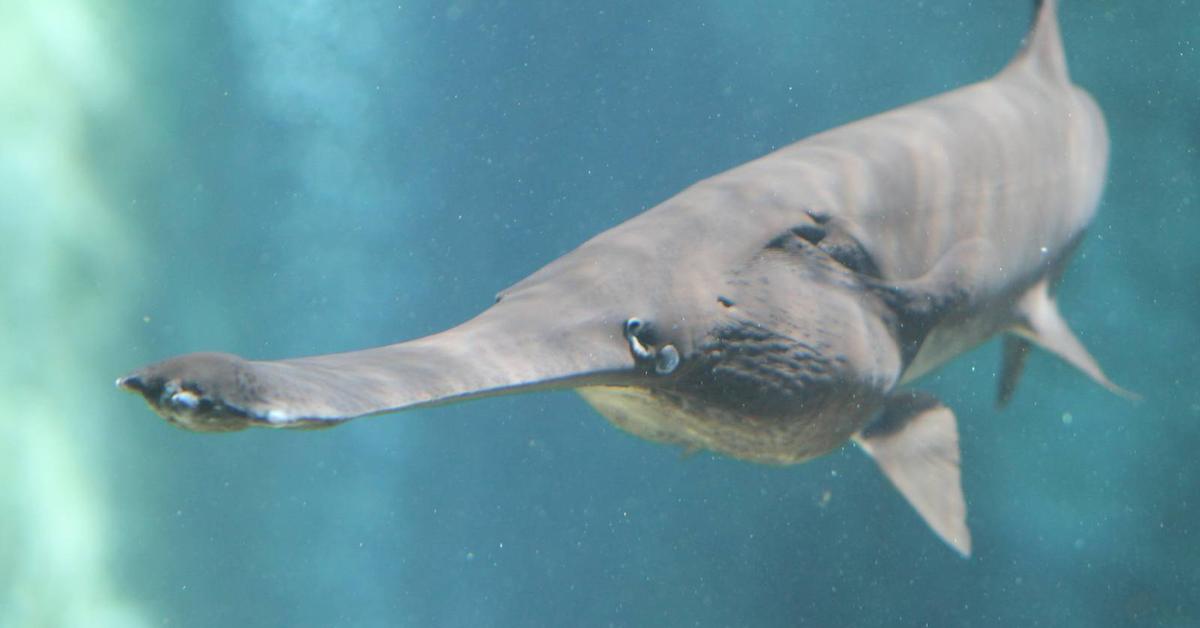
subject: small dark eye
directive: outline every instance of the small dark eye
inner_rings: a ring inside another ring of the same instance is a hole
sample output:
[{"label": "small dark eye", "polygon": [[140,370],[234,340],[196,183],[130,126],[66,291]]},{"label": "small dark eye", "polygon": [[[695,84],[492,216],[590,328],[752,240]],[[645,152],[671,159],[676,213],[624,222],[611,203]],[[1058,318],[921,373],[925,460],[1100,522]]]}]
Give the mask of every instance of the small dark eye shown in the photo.
[{"label": "small dark eye", "polygon": [[629,318],[625,324],[625,330],[627,334],[636,335],[642,329],[643,323],[639,318]]}]

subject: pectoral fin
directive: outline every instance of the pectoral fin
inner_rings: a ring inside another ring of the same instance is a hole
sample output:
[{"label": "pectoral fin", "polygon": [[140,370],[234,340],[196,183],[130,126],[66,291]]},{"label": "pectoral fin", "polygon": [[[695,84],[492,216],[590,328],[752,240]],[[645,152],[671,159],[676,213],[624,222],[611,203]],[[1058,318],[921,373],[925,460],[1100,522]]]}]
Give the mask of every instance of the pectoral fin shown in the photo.
[{"label": "pectoral fin", "polygon": [[928,333],[947,315],[973,302],[980,293],[989,294],[997,289],[988,283],[992,280],[987,270],[993,263],[994,255],[992,245],[982,238],[961,241],[942,257],[927,274],[916,279],[896,282],[872,281],[866,282],[895,315],[898,339],[904,364],[910,364],[918,353]]},{"label": "pectoral fin", "polygon": [[884,473],[938,535],[965,558],[971,554],[971,543],[965,517],[966,509],[960,479],[960,457],[956,422],[953,412],[932,396],[917,392],[900,392],[889,399],[882,414],[855,437],[856,442],[873,457]]},{"label": "pectoral fin", "polygon": [[[1057,304],[1050,295],[1047,281],[1041,281],[1020,299],[1017,305],[1018,322],[1010,331],[1052,353],[1086,374],[1092,379],[1112,392],[1128,399],[1139,399],[1138,395],[1122,388],[1108,379],[1098,364],[1070,329],[1058,310]],[[1015,386],[1015,375],[1011,385]],[[1006,361],[1009,354],[1006,349]]]}]

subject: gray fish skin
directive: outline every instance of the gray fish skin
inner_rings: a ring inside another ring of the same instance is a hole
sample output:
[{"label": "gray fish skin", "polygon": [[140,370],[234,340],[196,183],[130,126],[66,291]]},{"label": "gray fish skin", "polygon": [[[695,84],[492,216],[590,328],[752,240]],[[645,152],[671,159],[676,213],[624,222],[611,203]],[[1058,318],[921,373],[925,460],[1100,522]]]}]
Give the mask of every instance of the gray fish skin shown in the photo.
[{"label": "gray fish skin", "polygon": [[[250,361],[227,354],[190,354],[145,367],[118,380],[118,386],[142,394],[156,411],[176,425],[199,431],[230,431],[250,426],[323,427],[355,417],[519,391],[572,387],[616,425],[647,438],[768,463],[790,464],[822,455],[854,438],[875,459],[938,534],[964,556],[971,551],[958,473],[957,433],[953,413],[934,399],[915,398],[897,388],[999,333],[1010,332],[1054,352],[1117,392],[1062,321],[1049,292],[1095,212],[1105,177],[1109,145],[1103,116],[1093,99],[1068,79],[1052,0],[1038,3],[1034,27],[1017,57],[996,77],[816,135],[693,185],[665,202],[597,236],[505,291],[477,318],[434,336],[358,352],[276,361]],[[1002,398],[1010,398],[1023,361],[1006,366]]]}]

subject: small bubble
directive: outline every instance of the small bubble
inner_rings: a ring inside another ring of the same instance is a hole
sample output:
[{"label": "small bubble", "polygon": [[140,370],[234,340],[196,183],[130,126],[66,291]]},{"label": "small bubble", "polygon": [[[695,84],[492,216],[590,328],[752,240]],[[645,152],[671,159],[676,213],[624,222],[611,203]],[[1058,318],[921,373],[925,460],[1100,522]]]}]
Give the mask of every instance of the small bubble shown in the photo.
[{"label": "small bubble", "polygon": [[1073,420],[1072,414],[1068,412],[1064,412],[1062,415],[1061,420],[1064,425],[1068,425],[1072,424]]}]

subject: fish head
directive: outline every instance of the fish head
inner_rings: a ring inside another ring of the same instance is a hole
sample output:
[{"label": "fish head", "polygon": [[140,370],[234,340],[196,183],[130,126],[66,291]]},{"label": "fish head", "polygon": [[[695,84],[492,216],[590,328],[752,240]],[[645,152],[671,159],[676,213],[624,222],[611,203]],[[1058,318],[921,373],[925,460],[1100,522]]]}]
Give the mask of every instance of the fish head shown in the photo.
[{"label": "fish head", "polygon": [[688,296],[677,295],[671,303],[690,303],[688,309],[666,308],[626,318],[622,334],[636,365],[637,377],[626,385],[585,388],[584,397],[614,423],[641,436],[764,462],[795,463],[822,454],[846,441],[878,411],[902,370],[899,351],[879,301],[848,273],[838,272],[823,261],[811,264],[781,254],[767,253],[744,265],[722,281],[689,290]]}]

